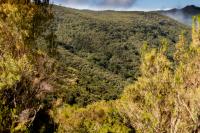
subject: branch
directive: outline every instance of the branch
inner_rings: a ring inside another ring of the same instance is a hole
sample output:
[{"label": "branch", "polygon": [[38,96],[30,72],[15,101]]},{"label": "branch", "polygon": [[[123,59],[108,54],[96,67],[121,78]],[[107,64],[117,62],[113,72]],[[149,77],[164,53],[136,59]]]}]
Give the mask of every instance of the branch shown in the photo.
[{"label": "branch", "polygon": [[192,113],[187,105],[184,101],[185,100],[181,100],[179,95],[178,94],[178,99],[180,104],[181,104],[185,107],[189,114],[194,124],[196,124],[195,118],[192,116]]}]

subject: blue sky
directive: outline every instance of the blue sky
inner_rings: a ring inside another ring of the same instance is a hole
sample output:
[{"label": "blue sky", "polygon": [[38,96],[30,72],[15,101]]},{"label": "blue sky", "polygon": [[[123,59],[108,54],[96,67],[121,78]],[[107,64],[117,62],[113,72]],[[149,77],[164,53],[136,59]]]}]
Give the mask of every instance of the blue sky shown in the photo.
[{"label": "blue sky", "polygon": [[75,8],[84,9],[102,10],[106,9],[121,10],[155,10],[166,9],[177,8],[181,8],[187,5],[193,5],[200,6],[200,0],[54,0],[54,3],[63,5],[64,6]]}]

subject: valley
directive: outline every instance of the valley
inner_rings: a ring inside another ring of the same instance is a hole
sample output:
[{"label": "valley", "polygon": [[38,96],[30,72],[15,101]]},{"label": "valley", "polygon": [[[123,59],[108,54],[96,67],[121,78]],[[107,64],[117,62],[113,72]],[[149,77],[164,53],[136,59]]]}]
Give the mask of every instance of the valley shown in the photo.
[{"label": "valley", "polygon": [[[105,10],[99,11],[75,9],[51,4],[47,1],[23,1],[5,0],[0,2],[0,114],[0,132],[4,133],[56,133],[133,133],[137,132],[142,133],[194,133],[198,132],[200,128],[199,119],[200,81],[199,77],[200,73],[200,26],[199,8],[195,6],[186,6],[185,8],[168,10],[154,11],[147,12],[143,11],[123,11]],[[113,6],[123,5],[128,8],[128,4],[121,4],[121,0]],[[180,19],[176,16],[181,12],[184,19]],[[111,3],[100,3],[101,5],[112,4],[112,0]],[[191,27],[192,18],[193,15],[193,26]],[[74,1],[78,3],[81,1]]]}]

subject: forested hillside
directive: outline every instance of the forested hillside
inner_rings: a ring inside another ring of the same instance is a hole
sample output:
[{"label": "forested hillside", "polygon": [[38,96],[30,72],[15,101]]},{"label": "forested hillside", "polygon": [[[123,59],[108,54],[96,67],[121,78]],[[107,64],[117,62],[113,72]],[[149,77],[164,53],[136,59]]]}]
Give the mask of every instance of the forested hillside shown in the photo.
[{"label": "forested hillside", "polygon": [[42,1],[38,0],[34,1],[25,1],[5,0],[0,2],[0,112],[0,132],[29,132],[38,133],[48,132],[73,133],[98,132],[103,133],[154,132],[158,133],[163,132],[198,132],[199,126],[199,62],[199,20],[198,16],[194,21],[193,30],[169,18],[156,13],[134,12],[100,11],[78,10],[51,5],[48,0]]},{"label": "forested hillside", "polygon": [[[147,42],[150,47],[159,47],[161,42],[168,42],[170,47],[168,53],[169,58],[171,57],[174,50],[175,44],[177,42],[179,34],[184,31],[189,40],[190,36],[190,28],[175,21],[167,17],[162,16],[156,13],[134,12],[126,12],[104,11],[99,12],[84,10],[77,10],[58,6],[54,6],[53,10],[55,14],[56,32],[57,39],[56,40],[58,46],[59,60],[66,66],[72,68],[76,71],[77,86],[78,90],[76,88],[76,95],[73,102],[77,104],[84,105],[100,100],[106,100],[115,99],[120,96],[121,92],[123,91],[123,87],[135,81],[140,74],[139,65],[140,67],[140,49],[143,44]],[[84,90],[80,92],[79,90]]]},{"label": "forested hillside", "polygon": [[173,20],[155,13],[135,12],[125,12],[103,11],[99,12],[83,10],[76,10],[56,6],[58,7],[54,7],[55,15],[58,25],[58,29],[56,33],[58,42],[70,52],[75,54],[82,58],[86,59],[88,61],[97,65],[101,68],[110,71],[111,73],[119,75],[123,79],[128,80],[126,79],[135,80],[139,73],[138,69],[140,57],[139,58],[140,54],[139,50],[144,42],[148,42],[151,47],[159,47],[160,42],[164,39],[169,43],[172,50],[174,49],[174,44],[178,41],[178,36],[182,31],[189,32],[189,28]]},{"label": "forested hillside", "polygon": [[192,40],[189,44],[187,41],[188,37],[183,34],[179,34],[179,40],[176,44],[172,59],[170,59],[168,55],[169,43],[161,42],[161,46],[157,48],[151,48],[145,44],[141,50],[141,64],[140,66],[141,74],[136,81],[125,88],[120,99],[113,101],[102,101],[89,105],[85,108],[78,108],[75,106],[66,105],[61,107],[56,106],[52,111],[51,114],[58,125],[58,132],[90,132],[88,133],[100,132],[107,133],[111,132],[116,133],[131,133],[129,132],[154,133],[168,132],[177,133],[197,133],[200,131],[199,114],[200,108],[199,104],[200,96],[199,92],[200,82],[199,76],[200,72],[200,66],[199,68],[200,60],[199,56],[200,48],[200,30],[199,26],[200,24],[200,18],[195,16],[192,34]]}]

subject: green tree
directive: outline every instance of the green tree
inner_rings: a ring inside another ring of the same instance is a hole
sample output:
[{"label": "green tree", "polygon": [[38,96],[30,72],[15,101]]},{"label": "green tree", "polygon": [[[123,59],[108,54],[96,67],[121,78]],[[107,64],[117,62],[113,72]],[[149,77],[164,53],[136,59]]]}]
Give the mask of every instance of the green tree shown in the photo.
[{"label": "green tree", "polygon": [[[34,80],[38,71],[37,65],[39,62],[35,59],[42,56],[38,53],[38,48],[36,45],[36,38],[44,33],[45,26],[48,24],[48,20],[52,18],[52,13],[50,12],[50,8],[47,4],[42,2],[41,5],[37,3],[38,1],[34,3],[30,3],[30,1],[15,1],[5,0],[0,2],[0,51],[0,102],[0,132],[21,132],[25,130],[33,121],[32,119],[35,117],[38,110],[41,106],[41,101],[35,97],[38,93],[38,86],[34,84]],[[29,117],[32,112],[33,116]],[[25,4],[22,2],[28,2]]]},{"label": "green tree", "polygon": [[199,76],[200,72],[199,63],[200,65],[199,50],[200,46],[199,39],[199,21],[194,21],[195,25],[193,27],[193,40],[187,51],[187,44],[183,36],[180,36],[180,39],[176,47],[176,51],[174,55],[174,59],[176,62],[175,68],[173,67],[175,62],[171,62],[166,56],[165,53],[166,49],[162,47],[158,49],[149,49],[144,46],[144,54],[142,55],[141,76],[136,83],[127,87],[122,98],[122,105],[120,110],[126,115],[130,118],[133,127],[135,127],[138,132],[153,132],[151,133],[170,132],[174,133],[181,132],[199,132],[199,115],[200,107],[198,103],[200,94],[199,93],[200,83]]}]

